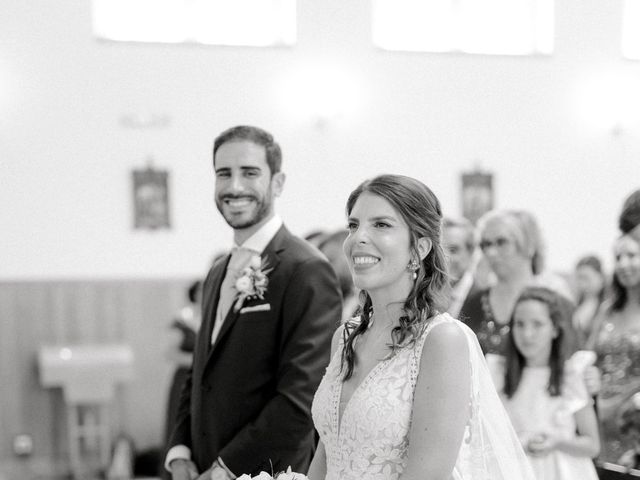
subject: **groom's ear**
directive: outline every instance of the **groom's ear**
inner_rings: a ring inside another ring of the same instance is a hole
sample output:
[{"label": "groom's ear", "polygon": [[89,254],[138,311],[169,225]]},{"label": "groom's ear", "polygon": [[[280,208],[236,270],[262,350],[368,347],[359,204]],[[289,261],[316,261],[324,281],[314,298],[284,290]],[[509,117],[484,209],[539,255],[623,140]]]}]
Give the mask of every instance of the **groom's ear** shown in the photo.
[{"label": "groom's ear", "polygon": [[279,197],[283,190],[286,177],[284,172],[277,172],[272,176],[271,181],[271,186],[272,192],[274,197]]},{"label": "groom's ear", "polygon": [[424,260],[431,250],[432,248],[432,240],[426,237],[420,237],[417,242],[417,249],[420,259],[420,260]]}]

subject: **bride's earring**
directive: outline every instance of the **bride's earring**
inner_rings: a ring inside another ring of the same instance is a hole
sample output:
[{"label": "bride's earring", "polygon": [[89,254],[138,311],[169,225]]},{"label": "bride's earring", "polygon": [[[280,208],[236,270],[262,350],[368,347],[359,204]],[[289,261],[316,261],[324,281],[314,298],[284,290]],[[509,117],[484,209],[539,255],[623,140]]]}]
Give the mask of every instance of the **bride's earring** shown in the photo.
[{"label": "bride's earring", "polygon": [[416,259],[412,259],[409,263],[407,267],[407,268],[411,274],[413,280],[415,281],[417,278],[417,272],[419,268],[419,264]]}]

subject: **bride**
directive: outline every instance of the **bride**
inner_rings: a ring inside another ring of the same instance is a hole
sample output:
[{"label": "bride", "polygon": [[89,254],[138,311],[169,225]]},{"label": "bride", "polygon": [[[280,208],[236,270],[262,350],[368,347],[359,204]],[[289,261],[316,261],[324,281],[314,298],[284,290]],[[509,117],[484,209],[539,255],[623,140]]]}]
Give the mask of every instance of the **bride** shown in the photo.
[{"label": "bride", "polygon": [[485,361],[475,336],[465,325],[445,314],[447,279],[445,260],[440,241],[441,210],[438,200],[428,187],[413,178],[394,175],[382,175],[361,184],[349,197],[346,207],[350,234],[343,245],[355,284],[361,291],[361,314],[337,330],[332,343],[332,359],[314,398],[312,413],[320,441],[308,473],[309,480],[403,479],[446,480],[533,480],[533,475],[504,409],[492,384]]}]

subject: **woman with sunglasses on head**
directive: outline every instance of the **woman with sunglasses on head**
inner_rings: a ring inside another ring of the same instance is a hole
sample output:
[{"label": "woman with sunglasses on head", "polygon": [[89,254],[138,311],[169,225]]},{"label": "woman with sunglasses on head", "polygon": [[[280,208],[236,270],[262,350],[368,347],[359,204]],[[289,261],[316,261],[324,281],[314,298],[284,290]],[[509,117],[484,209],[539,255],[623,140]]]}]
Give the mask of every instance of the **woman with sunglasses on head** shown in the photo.
[{"label": "woman with sunglasses on head", "polygon": [[[495,277],[495,283],[488,288],[478,291],[467,299],[461,308],[460,317],[476,334],[499,388],[502,383],[506,342],[509,332],[509,321],[516,301],[524,287],[536,284],[556,289],[549,278],[540,278],[544,265],[543,242],[539,226],[535,218],[530,212],[523,210],[493,210],[481,217],[478,223],[479,246]],[[564,307],[569,313],[573,308],[571,301],[563,298]]]},{"label": "woman with sunglasses on head", "polygon": [[494,210],[482,216],[478,223],[479,246],[494,275],[495,281],[493,285],[470,296],[462,307],[460,316],[477,335],[482,348],[485,354],[503,355],[509,328],[509,321],[515,302],[523,288],[534,282],[534,276],[542,271],[543,265],[542,243],[539,229],[534,217],[526,211],[510,210]]}]

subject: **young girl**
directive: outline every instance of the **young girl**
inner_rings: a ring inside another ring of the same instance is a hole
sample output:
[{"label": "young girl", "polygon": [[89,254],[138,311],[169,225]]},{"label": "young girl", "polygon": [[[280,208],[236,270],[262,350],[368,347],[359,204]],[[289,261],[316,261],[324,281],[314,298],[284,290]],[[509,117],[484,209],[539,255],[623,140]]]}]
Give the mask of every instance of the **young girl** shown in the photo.
[{"label": "young girl", "polygon": [[527,287],[516,301],[510,324],[510,331],[506,349],[506,367],[503,392],[505,404],[517,433],[533,467],[538,480],[557,480],[566,479],[597,480],[597,474],[591,459],[599,453],[600,448],[597,421],[592,401],[585,388],[582,369],[576,355],[564,362],[563,347],[564,328],[570,321],[558,295],[549,289],[541,287]]}]

